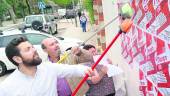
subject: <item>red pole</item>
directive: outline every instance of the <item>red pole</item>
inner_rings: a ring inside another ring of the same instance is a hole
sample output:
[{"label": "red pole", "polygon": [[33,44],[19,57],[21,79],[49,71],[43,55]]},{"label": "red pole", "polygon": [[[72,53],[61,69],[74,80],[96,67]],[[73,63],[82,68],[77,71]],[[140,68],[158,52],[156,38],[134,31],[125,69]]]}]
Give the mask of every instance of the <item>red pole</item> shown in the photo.
[{"label": "red pole", "polygon": [[[98,64],[101,60],[111,47],[120,35],[121,35],[122,31],[119,31],[115,37],[111,42],[108,47],[107,47],[99,58],[96,62],[91,68],[92,68],[93,71],[94,69]],[[81,80],[79,84],[73,92],[71,96],[75,96],[75,95],[78,91],[82,85],[87,79],[88,78],[88,74],[86,74],[84,78]]]}]

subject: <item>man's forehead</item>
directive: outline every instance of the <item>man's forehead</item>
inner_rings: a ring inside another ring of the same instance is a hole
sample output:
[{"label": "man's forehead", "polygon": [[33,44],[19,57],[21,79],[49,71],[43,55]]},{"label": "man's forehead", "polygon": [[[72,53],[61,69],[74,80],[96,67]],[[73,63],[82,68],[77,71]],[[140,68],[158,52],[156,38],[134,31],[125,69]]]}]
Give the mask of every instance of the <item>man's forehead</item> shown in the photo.
[{"label": "man's forehead", "polygon": [[17,47],[20,49],[22,49],[33,45],[27,41],[25,42],[20,43]]},{"label": "man's forehead", "polygon": [[48,45],[54,42],[59,42],[54,38],[47,38],[42,41],[42,42],[44,45]]}]

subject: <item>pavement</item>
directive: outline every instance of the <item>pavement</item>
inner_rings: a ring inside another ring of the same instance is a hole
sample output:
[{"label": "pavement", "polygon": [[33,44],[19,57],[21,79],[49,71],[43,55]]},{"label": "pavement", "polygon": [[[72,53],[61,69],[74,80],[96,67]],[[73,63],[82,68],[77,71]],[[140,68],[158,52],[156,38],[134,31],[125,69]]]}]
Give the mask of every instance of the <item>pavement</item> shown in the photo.
[{"label": "pavement", "polygon": [[[87,24],[87,32],[82,32],[82,28],[81,27],[78,19],[77,18],[78,22],[77,20],[78,25],[77,28],[74,21],[76,20],[72,19],[74,20],[68,19],[69,20],[64,19],[62,21],[61,19],[58,23],[58,28],[60,29],[64,29],[60,32],[59,30],[59,34],[58,32],[57,36],[68,37],[80,39],[80,40],[85,41],[91,36],[96,33],[91,31],[92,29],[93,31],[93,28],[89,22]],[[97,45],[96,44],[96,35],[88,41],[86,42],[89,44]]]},{"label": "pavement", "polygon": [[23,19],[17,19],[16,23],[17,21],[16,25],[15,23],[14,25],[12,20],[8,21],[3,21],[2,25],[3,23],[3,25],[4,26],[0,27],[0,30],[5,30],[11,28],[16,28],[20,26],[22,23],[23,25]]}]

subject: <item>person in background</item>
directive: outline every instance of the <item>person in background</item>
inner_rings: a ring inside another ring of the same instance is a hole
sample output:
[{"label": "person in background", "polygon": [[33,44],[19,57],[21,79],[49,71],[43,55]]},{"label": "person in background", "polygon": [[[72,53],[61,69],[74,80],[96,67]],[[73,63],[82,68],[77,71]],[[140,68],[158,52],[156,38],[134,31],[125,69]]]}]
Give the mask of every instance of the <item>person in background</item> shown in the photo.
[{"label": "person in background", "polygon": [[[54,63],[58,62],[61,58],[62,55],[59,43],[55,38],[47,38],[43,40],[41,44],[41,46],[45,53],[46,52],[48,55],[46,62],[47,61],[54,62]],[[78,82],[75,81],[80,81],[80,78],[82,77],[73,77],[75,78],[71,77],[73,78],[58,78],[57,80],[58,84],[57,82],[58,94],[60,96],[67,96],[71,95],[72,91],[74,90],[78,83]],[[76,95],[77,96],[83,96],[88,89],[89,88],[87,84],[85,83],[84,83],[81,89]],[[71,51],[71,55],[70,53],[69,56],[61,63],[77,64],[78,62],[77,63],[74,59],[73,61],[73,56]],[[88,60],[89,61],[90,61],[89,58],[84,58],[83,56],[87,53],[83,51],[83,54],[82,52],[81,57],[83,57],[83,58]],[[68,50],[71,49],[70,47]]]},{"label": "person in background", "polygon": [[80,9],[77,14],[78,14],[79,19],[80,21],[81,14],[82,16]]},{"label": "person in background", "polygon": [[83,32],[86,32],[86,28],[87,18],[84,13],[83,13],[81,17],[80,18],[80,22],[82,29]]},{"label": "person in background", "polygon": [[[87,84],[89,85],[89,89],[86,93],[86,96],[115,96],[115,89],[113,81],[113,78],[107,76],[107,72],[108,68],[106,66],[102,65],[97,65],[96,68],[97,72],[95,72],[94,77],[90,79],[92,80],[87,80]],[[73,54],[77,55],[76,57],[78,58],[77,61],[78,59],[77,63],[82,63],[89,67],[93,65],[91,64],[94,64],[94,60],[93,62],[91,61],[89,61],[93,63],[85,63],[83,62],[88,62],[88,60],[83,58],[93,58],[93,56],[97,55],[97,51],[95,47],[95,46],[89,44],[87,45],[86,45],[82,48],[86,50],[86,55],[84,55],[82,59],[81,54],[83,53],[82,50],[79,49],[81,48],[75,47],[71,49],[74,50]]]},{"label": "person in background", "polygon": [[[47,61],[53,62],[54,63],[58,63],[56,62],[60,60],[60,58],[61,52],[58,41],[56,39],[52,38],[47,38],[43,40],[41,46],[44,52],[46,52],[48,54]],[[68,84],[67,80],[64,78],[58,78],[57,80],[58,84],[57,82],[57,88],[58,96],[71,96],[72,92],[69,85]]]},{"label": "person in background", "polygon": [[[14,38],[7,46],[5,49],[6,55],[9,60],[15,65],[17,66],[17,69],[3,81],[0,85],[0,96],[58,96],[56,86],[54,86],[58,83],[56,82],[57,78],[69,77],[76,76],[85,76],[85,73],[89,75],[90,76],[92,75],[93,71],[89,67],[81,65],[70,65],[64,64],[66,65],[53,64],[49,62],[43,62],[42,64],[42,60],[39,56],[36,50],[30,42],[24,37],[17,37],[19,38]],[[91,79],[91,77],[90,78],[87,79]]]},{"label": "person in background", "polygon": [[94,57],[94,55],[98,55],[98,53],[95,47],[96,46],[94,46],[90,44],[85,44],[87,45],[83,46],[83,49],[88,50]]},{"label": "person in background", "polygon": [[90,62],[88,63],[93,63],[94,62],[93,57],[93,56],[88,50],[82,49],[78,47],[72,47],[71,50],[72,56],[75,63],[76,64]]},{"label": "person in background", "polygon": [[[116,92],[114,93],[116,93],[115,96],[126,96],[127,94],[126,93],[126,89],[125,85],[126,81],[125,83],[126,78],[123,73],[115,76],[113,76],[114,85],[115,89]],[[90,45],[92,44],[88,44],[86,45],[82,48],[87,50],[94,55],[98,55],[97,51],[95,47],[96,46]],[[107,60],[109,64],[113,64],[111,60],[109,59],[107,59]]]}]

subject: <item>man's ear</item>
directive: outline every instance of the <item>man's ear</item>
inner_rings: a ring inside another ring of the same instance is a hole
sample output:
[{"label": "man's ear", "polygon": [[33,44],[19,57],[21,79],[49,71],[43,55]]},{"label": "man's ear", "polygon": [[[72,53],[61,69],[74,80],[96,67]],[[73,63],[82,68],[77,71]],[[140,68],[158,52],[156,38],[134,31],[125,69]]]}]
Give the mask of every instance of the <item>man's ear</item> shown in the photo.
[{"label": "man's ear", "polygon": [[22,63],[22,58],[18,56],[14,56],[12,59],[19,64]]},{"label": "man's ear", "polygon": [[43,49],[43,51],[47,53],[47,49],[45,49],[47,48]]}]

